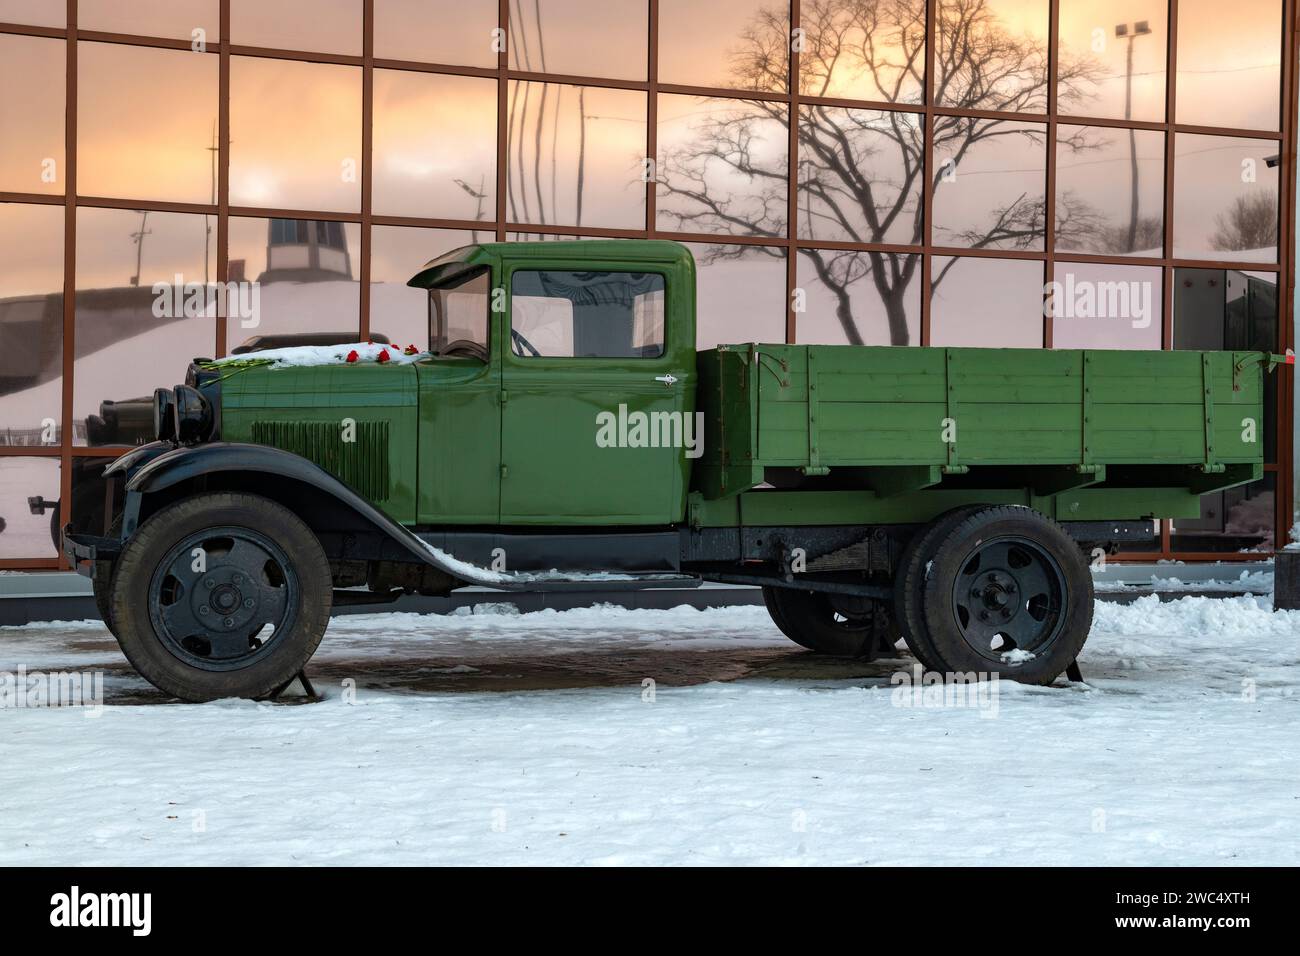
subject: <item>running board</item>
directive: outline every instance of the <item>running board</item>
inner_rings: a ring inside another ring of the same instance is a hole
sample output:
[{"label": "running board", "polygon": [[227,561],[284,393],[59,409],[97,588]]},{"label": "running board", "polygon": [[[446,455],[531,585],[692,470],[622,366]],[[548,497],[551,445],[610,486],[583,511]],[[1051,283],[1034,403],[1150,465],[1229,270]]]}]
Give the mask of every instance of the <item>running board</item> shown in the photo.
[{"label": "running board", "polygon": [[697,576],[674,573],[630,573],[599,571],[535,571],[519,572],[497,571],[461,560],[398,525],[404,535],[426,562],[467,585],[474,585],[509,591],[616,591],[633,589],[699,587],[703,580]]}]

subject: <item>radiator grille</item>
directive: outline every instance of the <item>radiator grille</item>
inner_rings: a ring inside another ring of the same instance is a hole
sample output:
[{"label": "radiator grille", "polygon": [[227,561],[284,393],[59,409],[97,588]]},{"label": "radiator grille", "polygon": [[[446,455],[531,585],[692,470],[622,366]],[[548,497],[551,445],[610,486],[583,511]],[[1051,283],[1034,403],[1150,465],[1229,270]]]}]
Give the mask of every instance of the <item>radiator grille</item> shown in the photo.
[{"label": "radiator grille", "polygon": [[251,437],[254,443],[272,446],[301,456],[320,466],[369,500],[378,502],[387,499],[390,493],[390,479],[388,445],[390,424],[386,421],[355,421],[355,441],[344,442],[344,425],[339,422],[309,422],[264,420],[253,422]]}]

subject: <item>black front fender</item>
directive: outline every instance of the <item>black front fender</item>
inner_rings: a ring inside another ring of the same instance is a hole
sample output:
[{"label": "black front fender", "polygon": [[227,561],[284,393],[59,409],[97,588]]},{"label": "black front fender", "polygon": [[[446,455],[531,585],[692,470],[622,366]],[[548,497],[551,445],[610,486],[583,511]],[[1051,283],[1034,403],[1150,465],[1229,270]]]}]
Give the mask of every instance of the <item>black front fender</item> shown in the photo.
[{"label": "black front fender", "polygon": [[340,507],[389,539],[414,561],[430,565],[463,582],[507,589],[522,589],[523,584],[512,581],[506,576],[458,561],[454,557],[430,546],[330,473],[303,457],[270,446],[229,442],[215,442],[175,448],[150,460],[131,475],[126,485],[126,498],[122,529],[123,543],[133,534],[139,523],[143,500],[149,495],[165,491],[182,483],[225,473],[238,473],[244,477],[253,475],[270,482],[288,480],[304,484],[328,496]]},{"label": "black front fender", "polygon": [[413,534],[327,471],[303,457],[274,447],[249,443],[217,442],[177,447],[150,460],[132,474],[126,484],[126,505],[123,523],[123,539],[133,533],[138,523],[142,498],[188,481],[232,472],[264,476],[267,481],[286,479],[303,483],[325,494],[400,545],[421,562],[430,563],[431,554]]}]

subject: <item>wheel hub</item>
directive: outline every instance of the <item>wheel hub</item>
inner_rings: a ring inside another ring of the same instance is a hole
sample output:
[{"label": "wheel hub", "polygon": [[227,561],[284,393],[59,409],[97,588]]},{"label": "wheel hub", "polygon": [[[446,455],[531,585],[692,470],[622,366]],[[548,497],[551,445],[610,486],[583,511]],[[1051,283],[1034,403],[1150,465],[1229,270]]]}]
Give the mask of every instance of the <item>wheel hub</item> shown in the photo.
[{"label": "wheel hub", "polygon": [[257,589],[245,574],[230,568],[217,568],[204,575],[196,588],[191,592],[191,605],[200,622],[208,629],[218,631],[238,628],[250,623],[258,612]]},{"label": "wheel hub", "polygon": [[1007,573],[989,572],[976,577],[971,593],[986,614],[1008,620],[1018,612],[1019,589],[1014,578]]}]

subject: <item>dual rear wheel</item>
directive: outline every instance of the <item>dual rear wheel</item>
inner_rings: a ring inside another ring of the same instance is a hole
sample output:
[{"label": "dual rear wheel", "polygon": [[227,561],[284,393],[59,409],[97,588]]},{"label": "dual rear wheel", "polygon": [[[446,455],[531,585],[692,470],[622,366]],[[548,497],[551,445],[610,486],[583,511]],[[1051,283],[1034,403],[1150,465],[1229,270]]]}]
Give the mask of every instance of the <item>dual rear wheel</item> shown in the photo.
[{"label": "dual rear wheel", "polygon": [[767,588],[764,594],[775,622],[793,641],[818,652],[840,656],[867,656],[868,641],[861,637],[864,621],[878,621],[892,612],[893,623],[915,657],[929,670],[951,673],[990,673],[1027,683],[1048,684],[1068,668],[1080,652],[1091,626],[1094,596],[1091,576],[1082,550],[1057,523],[1032,509],[1017,506],[965,507],[942,515],[916,533],[905,549],[895,575],[892,609],[884,602],[868,602],[871,612],[841,621],[827,613],[828,596],[810,592]]}]

